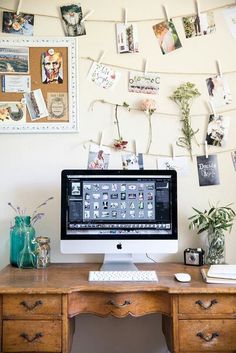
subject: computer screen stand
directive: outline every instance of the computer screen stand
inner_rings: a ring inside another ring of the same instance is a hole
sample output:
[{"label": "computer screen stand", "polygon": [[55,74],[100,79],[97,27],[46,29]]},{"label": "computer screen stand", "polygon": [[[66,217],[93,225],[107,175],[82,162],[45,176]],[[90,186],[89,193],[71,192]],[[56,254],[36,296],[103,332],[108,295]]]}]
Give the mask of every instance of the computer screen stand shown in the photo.
[{"label": "computer screen stand", "polygon": [[100,269],[102,271],[138,271],[138,268],[134,265],[133,261],[133,257],[132,254],[105,254],[104,257],[103,263]]}]

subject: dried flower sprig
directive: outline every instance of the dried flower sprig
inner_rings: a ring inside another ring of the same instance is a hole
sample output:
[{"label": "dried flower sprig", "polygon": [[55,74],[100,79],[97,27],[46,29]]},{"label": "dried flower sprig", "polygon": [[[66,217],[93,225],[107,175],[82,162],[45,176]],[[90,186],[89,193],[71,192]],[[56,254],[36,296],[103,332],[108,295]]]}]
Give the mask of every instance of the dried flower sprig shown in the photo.
[{"label": "dried flower sprig", "polygon": [[[51,196],[38,206],[36,208],[33,213],[31,217],[31,222],[33,226],[37,221],[42,219],[45,215],[46,214],[42,212],[38,212],[38,209],[42,207],[47,205],[48,202],[54,198],[54,197]],[[26,209],[21,209],[18,205],[17,207],[13,206],[11,202],[8,202],[8,205],[13,209],[17,216],[22,217],[24,217],[26,213]]]},{"label": "dried flower sprig", "polygon": [[152,142],[152,116],[154,112],[155,112],[157,108],[156,101],[151,99],[147,99],[140,102],[140,109],[145,112],[148,116],[149,128],[147,151],[146,153],[148,154],[149,153]]},{"label": "dried flower sprig", "polygon": [[179,137],[177,144],[178,146],[186,148],[189,152],[192,159],[192,140],[195,136],[198,130],[194,131],[191,126],[191,120],[190,111],[194,98],[200,96],[200,93],[196,87],[193,83],[188,82],[179,86],[173,93],[169,98],[175,102],[179,106],[181,110],[183,125],[182,132],[184,136]]},{"label": "dried flower sprig", "polygon": [[[113,147],[117,150],[123,150],[127,147],[128,141],[125,141],[122,136],[121,134],[119,122],[118,117],[118,107],[120,107],[120,105],[116,104],[115,107],[115,124],[117,127],[118,139],[115,139],[113,145]],[[125,102],[124,102],[122,106],[130,111],[129,105]]]}]

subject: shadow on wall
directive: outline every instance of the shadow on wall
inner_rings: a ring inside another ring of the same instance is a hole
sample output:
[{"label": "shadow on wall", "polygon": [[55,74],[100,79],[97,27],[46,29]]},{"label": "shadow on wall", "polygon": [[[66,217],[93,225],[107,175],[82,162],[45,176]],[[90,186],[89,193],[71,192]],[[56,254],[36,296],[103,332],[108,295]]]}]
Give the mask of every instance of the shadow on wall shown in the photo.
[{"label": "shadow on wall", "polygon": [[161,324],[161,314],[153,314],[138,318],[129,317],[118,319],[113,317],[103,318],[85,314],[77,317],[76,322],[75,333],[73,342],[72,353],[94,353],[94,347],[96,347],[96,353],[121,353],[168,353],[168,351],[162,331]]}]

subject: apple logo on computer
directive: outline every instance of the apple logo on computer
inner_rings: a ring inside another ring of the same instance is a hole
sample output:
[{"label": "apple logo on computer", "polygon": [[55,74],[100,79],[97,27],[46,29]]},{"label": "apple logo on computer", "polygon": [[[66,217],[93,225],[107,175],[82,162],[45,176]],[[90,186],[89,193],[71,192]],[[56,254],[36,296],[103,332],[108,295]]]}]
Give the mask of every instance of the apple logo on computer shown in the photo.
[{"label": "apple logo on computer", "polygon": [[117,246],[118,251],[119,250],[122,249],[122,243],[118,243]]}]

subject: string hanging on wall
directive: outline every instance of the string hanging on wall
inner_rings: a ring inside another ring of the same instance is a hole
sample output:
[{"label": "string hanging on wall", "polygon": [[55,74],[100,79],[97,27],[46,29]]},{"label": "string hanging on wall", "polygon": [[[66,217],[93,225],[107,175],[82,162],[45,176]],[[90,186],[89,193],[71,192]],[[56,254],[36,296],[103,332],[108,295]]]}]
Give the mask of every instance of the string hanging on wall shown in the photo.
[{"label": "string hanging on wall", "polygon": [[[210,8],[205,10],[201,10],[201,12],[212,11],[220,10],[221,9],[231,6],[235,5],[235,2],[230,2],[227,4],[215,7]],[[132,22],[145,22],[158,21],[162,21],[165,19],[162,17],[158,17],[160,18],[153,17],[155,18],[139,19],[132,19]],[[119,20],[99,19],[93,19],[89,18],[91,19],[86,19],[86,22],[101,22],[114,23],[119,22]],[[55,18],[60,19],[60,17],[56,15],[45,14],[41,13],[35,13],[37,12],[31,14],[35,14],[33,15],[43,17]],[[189,13],[191,14],[186,14],[171,16],[172,20],[173,19],[181,18],[186,16],[190,16],[195,13]],[[0,6],[0,9],[4,11],[14,11],[14,9],[11,9],[6,7]]]}]

